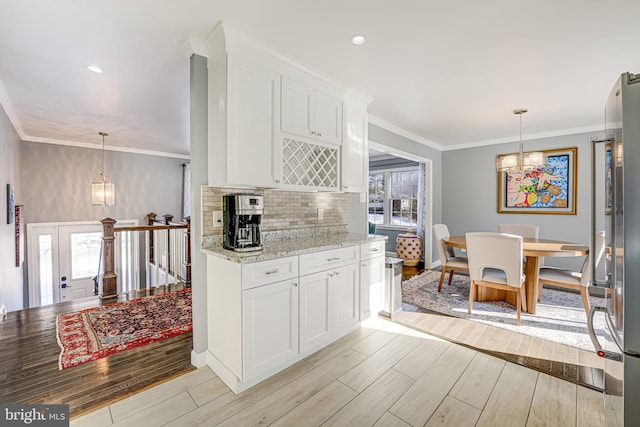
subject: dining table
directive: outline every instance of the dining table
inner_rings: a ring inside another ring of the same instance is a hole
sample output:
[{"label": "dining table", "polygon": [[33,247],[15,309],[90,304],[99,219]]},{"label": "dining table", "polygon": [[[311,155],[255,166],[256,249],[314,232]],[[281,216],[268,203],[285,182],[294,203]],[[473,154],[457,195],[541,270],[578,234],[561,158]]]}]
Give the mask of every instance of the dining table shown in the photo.
[{"label": "dining table", "polygon": [[[536,313],[538,298],[538,286],[540,263],[540,259],[544,257],[571,257],[588,255],[590,249],[586,246],[581,244],[564,241],[523,237],[523,255],[526,260],[524,267],[525,281],[526,311],[532,314]],[[501,291],[489,288],[482,288],[484,289],[476,294],[476,300],[481,301],[485,301],[506,300],[510,303],[515,305],[515,298],[514,293],[510,292]],[[457,235],[448,237],[443,239],[444,243],[452,247],[466,250],[466,237],[463,235]]]}]

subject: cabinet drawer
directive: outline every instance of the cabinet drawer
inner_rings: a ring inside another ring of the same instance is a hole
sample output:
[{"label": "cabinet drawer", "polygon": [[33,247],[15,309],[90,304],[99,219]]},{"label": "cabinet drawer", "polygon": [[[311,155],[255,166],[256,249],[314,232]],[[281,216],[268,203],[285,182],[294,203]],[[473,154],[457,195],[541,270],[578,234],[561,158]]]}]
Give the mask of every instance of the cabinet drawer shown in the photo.
[{"label": "cabinet drawer", "polygon": [[297,279],[298,273],[298,256],[292,256],[290,257],[280,258],[271,260],[252,263],[242,265],[242,289],[248,289],[270,283],[291,279]]},{"label": "cabinet drawer", "polygon": [[375,241],[361,244],[360,248],[361,254],[361,259],[364,260],[379,256],[385,256],[385,241]]},{"label": "cabinet drawer", "polygon": [[300,255],[300,274],[301,276],[325,270],[358,262],[359,260],[359,246],[355,246],[343,247],[329,250]]}]

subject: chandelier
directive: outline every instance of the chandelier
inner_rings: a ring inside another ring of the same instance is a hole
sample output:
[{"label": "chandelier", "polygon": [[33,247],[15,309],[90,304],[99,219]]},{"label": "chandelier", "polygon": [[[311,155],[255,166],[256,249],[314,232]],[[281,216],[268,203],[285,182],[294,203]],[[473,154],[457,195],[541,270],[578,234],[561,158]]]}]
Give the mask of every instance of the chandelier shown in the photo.
[{"label": "chandelier", "polygon": [[522,117],[528,110],[525,108],[520,108],[513,111],[514,114],[519,115],[520,121],[519,153],[515,154],[502,155],[497,158],[496,164],[496,168],[498,172],[520,173],[545,167],[547,162],[547,155],[543,152],[523,152],[522,131]]},{"label": "chandelier", "polygon": [[105,132],[98,132],[102,137],[102,169],[99,180],[98,182],[92,182],[91,188],[92,200],[92,205],[110,206],[114,205],[115,193],[115,186],[104,172],[105,141],[105,137],[109,134]]}]

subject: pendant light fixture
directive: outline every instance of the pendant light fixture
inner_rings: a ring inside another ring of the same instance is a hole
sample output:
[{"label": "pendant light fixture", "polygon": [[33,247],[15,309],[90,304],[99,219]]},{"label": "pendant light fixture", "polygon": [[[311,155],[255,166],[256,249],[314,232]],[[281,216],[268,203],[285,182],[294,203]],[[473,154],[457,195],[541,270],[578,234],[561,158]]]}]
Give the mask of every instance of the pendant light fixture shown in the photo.
[{"label": "pendant light fixture", "polygon": [[536,169],[545,167],[547,162],[547,155],[543,152],[523,152],[522,131],[522,117],[528,110],[525,108],[520,108],[513,111],[514,114],[519,115],[520,119],[519,153],[499,156],[496,162],[496,168],[498,172],[522,173],[527,171],[531,171]]},{"label": "pendant light fixture", "polygon": [[92,205],[110,206],[114,205],[115,195],[115,186],[104,172],[105,141],[105,137],[109,134],[105,132],[98,132],[102,137],[102,170],[100,174],[100,180],[97,182],[93,182],[91,187],[92,191]]}]

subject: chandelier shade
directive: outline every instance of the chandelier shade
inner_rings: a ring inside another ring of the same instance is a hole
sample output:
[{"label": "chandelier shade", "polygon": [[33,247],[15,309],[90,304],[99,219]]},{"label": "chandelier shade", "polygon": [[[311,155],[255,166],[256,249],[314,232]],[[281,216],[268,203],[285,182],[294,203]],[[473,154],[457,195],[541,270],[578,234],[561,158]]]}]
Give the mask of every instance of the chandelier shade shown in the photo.
[{"label": "chandelier shade", "polygon": [[534,170],[545,167],[547,163],[547,155],[543,152],[524,152],[522,138],[522,115],[528,111],[526,108],[520,108],[513,111],[514,114],[519,115],[520,119],[520,127],[519,150],[518,154],[511,154],[498,156],[496,163],[496,170],[499,172],[520,173]]},{"label": "chandelier shade", "polygon": [[92,205],[99,206],[112,206],[115,202],[115,186],[104,172],[105,137],[109,134],[105,132],[98,132],[102,137],[102,171],[98,182],[92,182],[91,187],[91,193]]}]

